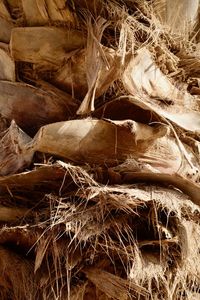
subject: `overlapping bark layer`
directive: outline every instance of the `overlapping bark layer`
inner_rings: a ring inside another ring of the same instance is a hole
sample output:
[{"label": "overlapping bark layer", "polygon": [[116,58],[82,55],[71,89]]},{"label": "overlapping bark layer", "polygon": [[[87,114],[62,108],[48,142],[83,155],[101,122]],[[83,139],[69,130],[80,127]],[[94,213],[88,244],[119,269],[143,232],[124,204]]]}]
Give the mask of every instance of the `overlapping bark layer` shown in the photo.
[{"label": "overlapping bark layer", "polygon": [[199,183],[200,147],[199,63],[199,43],[198,1],[175,1],[122,1],[108,0],[104,1],[22,0],[4,0],[0,5],[0,224],[0,299],[5,300],[55,299],[64,300],[122,300],[135,299],[184,300],[199,299],[200,281],[199,243],[200,239],[200,187]]}]

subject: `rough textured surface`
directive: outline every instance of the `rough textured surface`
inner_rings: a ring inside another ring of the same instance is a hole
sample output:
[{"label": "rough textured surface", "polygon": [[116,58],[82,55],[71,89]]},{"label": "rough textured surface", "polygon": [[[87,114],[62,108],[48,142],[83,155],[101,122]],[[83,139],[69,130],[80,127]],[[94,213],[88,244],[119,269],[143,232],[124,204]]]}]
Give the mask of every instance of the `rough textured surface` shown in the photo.
[{"label": "rough textured surface", "polygon": [[199,183],[200,159],[200,132],[199,25],[197,15],[199,0],[156,1],[72,0],[5,0],[0,2],[0,251],[0,299],[5,300],[171,300],[196,300],[200,298],[200,261],[199,257],[200,231],[200,187]]}]

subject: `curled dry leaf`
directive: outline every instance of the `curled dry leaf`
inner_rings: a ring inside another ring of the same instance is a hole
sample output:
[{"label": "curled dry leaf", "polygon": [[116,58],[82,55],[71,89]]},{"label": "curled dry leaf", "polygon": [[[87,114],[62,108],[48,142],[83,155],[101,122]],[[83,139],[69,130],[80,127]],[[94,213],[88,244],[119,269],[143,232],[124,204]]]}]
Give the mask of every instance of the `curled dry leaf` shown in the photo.
[{"label": "curled dry leaf", "polygon": [[1,115],[11,121],[13,119],[16,121],[17,125],[23,129],[26,132],[31,135],[35,134],[40,127],[46,124],[53,122],[65,120],[74,115],[77,108],[77,103],[72,97],[67,94],[63,92],[57,93],[57,90],[50,87],[44,90],[42,89],[36,88],[27,84],[19,83],[13,83],[4,81],[0,81],[0,111]]},{"label": "curled dry leaf", "polygon": [[138,182],[144,182],[159,183],[163,183],[167,185],[172,185],[179,189],[189,196],[190,196],[191,199],[195,204],[200,206],[200,188],[199,184],[194,183],[189,180],[182,177],[176,174],[170,174],[172,175],[160,173],[160,174],[153,173],[131,172],[126,172],[128,173],[124,173],[123,182],[129,183]]},{"label": "curled dry leaf", "polygon": [[5,52],[10,54],[9,48],[9,44],[2,42],[0,42],[0,49],[4,50]]},{"label": "curled dry leaf", "polygon": [[184,102],[188,106],[192,98],[189,93],[184,93],[174,86],[171,82],[161,71],[154,61],[152,55],[147,48],[142,48],[137,51],[136,57],[132,56],[129,61],[123,75],[123,82],[125,87],[131,94],[135,93],[146,96],[150,96],[152,101],[158,100],[164,104],[173,104],[177,102],[179,104]]},{"label": "curled dry leaf", "polygon": [[122,161],[130,156],[136,157],[145,152],[156,139],[166,134],[166,126],[153,127],[135,122],[131,120],[119,121],[112,121],[88,119],[83,119],[81,120],[76,120],[51,124],[41,128],[38,133],[28,147],[34,151],[38,151],[52,154],[60,156],[75,162],[101,163],[114,164],[118,161]]},{"label": "curled dry leaf", "polygon": [[146,48],[143,48],[138,51],[137,56],[130,59],[122,78],[124,86],[130,94],[134,95],[133,102],[145,109],[152,111],[165,118],[173,122],[186,130],[193,131],[200,131],[200,113],[191,109],[195,106],[195,99],[188,93],[180,90],[173,85],[170,81],[160,70],[154,62],[150,53]]},{"label": "curled dry leaf", "polygon": [[[152,1],[108,0],[1,0],[0,5],[0,79],[8,80],[0,82],[0,299],[25,300],[50,299],[69,300],[148,299],[191,299],[200,289],[200,261],[199,248],[200,226],[200,186],[194,182],[199,170],[199,99],[185,92],[189,81],[188,90],[198,92],[200,82],[193,78],[199,76],[199,64],[196,28],[192,32],[197,0],[156,0]],[[97,97],[98,109],[90,114],[94,118],[106,118],[110,120],[84,119],[74,120],[80,104],[64,91],[77,95],[83,101],[78,113],[82,114],[89,113],[95,108],[94,101]],[[9,69],[9,46],[15,62],[17,79],[33,85],[15,82]],[[165,5],[164,20],[159,23],[152,6],[160,3]],[[13,174],[26,168],[32,162],[36,163],[21,173]],[[61,156],[64,160],[54,163],[56,156]],[[88,32],[88,40],[83,36],[82,32]],[[43,152],[33,158],[35,151]],[[39,79],[48,80],[52,85]],[[165,26],[169,22],[170,31]],[[63,161],[73,161],[74,165]],[[105,30],[108,20],[110,26]],[[115,84],[109,88],[116,78]]]},{"label": "curled dry leaf", "polygon": [[106,103],[102,106],[95,110],[92,114],[93,117],[101,119],[103,118],[107,119],[116,120],[121,120],[130,119],[141,123],[148,124],[154,122],[159,122],[160,120],[159,116],[153,112],[149,110],[143,108],[136,104],[127,96],[127,97],[118,98],[113,100]]},{"label": "curled dry leaf", "polygon": [[[61,191],[63,179],[67,180],[63,183],[67,183],[67,187],[68,191],[70,190],[69,183],[73,183],[78,187],[80,182],[84,182],[87,186],[91,185],[95,187],[95,186],[99,186],[86,171],[80,167],[69,164],[64,163],[59,161],[58,163],[51,165],[43,165],[34,169],[33,170],[7,176],[0,176],[0,182],[1,192],[8,198],[10,192],[14,194],[18,190],[28,191],[28,195],[32,194],[36,191],[37,196],[37,200],[39,203],[38,190],[43,191],[41,194],[43,199],[44,193],[48,193],[51,191],[57,192]],[[35,198],[31,199],[29,196],[29,203],[32,202],[35,207]],[[22,204],[22,199],[20,199],[20,200]]]},{"label": "curled dry leaf", "polygon": [[[131,166],[127,164],[127,162],[124,163],[115,167],[108,168],[107,170],[98,168],[95,173],[95,178],[97,182],[113,184],[115,186],[121,184],[133,184],[143,182],[144,184],[141,188],[144,191],[145,184],[155,184],[169,187],[169,191],[171,188],[171,192],[174,193],[172,186],[174,186],[177,193],[179,192],[180,193],[179,197],[181,201],[185,202],[187,195],[188,195],[193,203],[200,206],[200,186],[196,183],[189,180],[178,174],[172,174],[160,173],[162,172],[157,173],[154,171],[145,169],[141,170],[141,166],[137,162],[132,160],[131,162]],[[154,196],[154,200],[158,196],[158,203],[160,198],[157,190]],[[171,194],[169,197],[164,197],[163,200],[168,201],[168,198],[172,198]],[[150,193],[146,199],[151,199]],[[152,189],[149,189],[148,192],[151,193]],[[138,199],[145,199],[143,198],[137,198]],[[160,190],[162,191],[163,186]]]},{"label": "curled dry leaf", "polygon": [[8,191],[6,187],[9,187],[9,191],[13,192],[15,190],[19,188],[20,189],[25,189],[29,191],[37,190],[39,185],[40,187],[44,186],[46,187],[51,184],[52,187],[55,186],[59,189],[60,187],[60,183],[63,179],[65,172],[66,171],[58,166],[60,165],[46,165],[35,169],[31,171],[24,172],[7,176],[0,177],[0,182],[1,190],[5,192],[5,194],[8,194]]},{"label": "curled dry leaf", "polygon": [[[154,172],[162,172],[170,174],[177,173],[183,176],[191,179],[195,181],[199,180],[199,164],[198,160],[195,156],[191,150],[191,148],[184,144],[183,144],[186,153],[192,163],[192,166],[186,161],[182,152],[182,149],[176,139],[172,137],[168,134],[161,138],[156,140],[156,142],[151,146],[145,154],[141,153],[141,155],[137,162],[141,171],[147,170]],[[102,118],[103,117],[116,120],[119,119],[131,119],[135,121],[146,123],[159,123],[160,121],[159,115],[146,109],[146,110],[138,105],[134,98],[132,100],[127,97],[120,98],[107,103],[103,106],[96,110],[93,114],[94,117]],[[129,161],[128,165],[125,161],[126,168],[134,166],[134,163]],[[124,168],[125,166],[121,167]]]},{"label": "curled dry leaf", "polygon": [[146,153],[139,158],[138,161],[145,168],[153,171],[157,173],[158,172],[169,174],[173,174],[176,173],[193,180],[194,181],[199,181],[199,167],[200,167],[198,159],[187,145],[183,144],[181,145],[184,147],[186,156],[184,156],[182,149],[178,143],[176,139],[166,135],[158,140],[148,149]]},{"label": "curled dry leaf", "polygon": [[23,28],[22,27],[18,28],[14,28],[12,32],[10,44],[11,53],[13,57],[16,61],[23,61],[33,63],[39,68],[43,68],[46,70],[55,70],[63,63],[65,59],[66,53],[75,49],[83,47],[85,43],[85,39],[83,35],[80,31],[74,30],[68,30],[63,28],[49,27],[27,27]]}]

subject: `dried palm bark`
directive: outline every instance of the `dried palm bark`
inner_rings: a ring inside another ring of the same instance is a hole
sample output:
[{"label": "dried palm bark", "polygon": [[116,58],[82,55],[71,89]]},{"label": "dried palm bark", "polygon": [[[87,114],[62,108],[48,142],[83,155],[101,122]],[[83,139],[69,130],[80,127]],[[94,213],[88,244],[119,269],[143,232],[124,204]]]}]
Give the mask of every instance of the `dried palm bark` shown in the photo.
[{"label": "dried palm bark", "polygon": [[54,1],[49,0],[37,1],[31,0],[25,1],[27,0],[22,0],[22,3],[23,9],[28,26],[48,25],[50,21],[57,22],[61,22],[72,25],[75,21],[74,15],[73,14],[69,9],[64,0],[52,0]]},{"label": "dried palm bark", "polygon": [[11,34],[11,31],[14,26],[12,19],[8,10],[4,2],[1,2],[0,5],[0,29],[1,27],[0,36],[0,41],[2,42],[9,43]]},{"label": "dried palm bark", "polygon": [[11,125],[8,130],[4,132],[1,134],[0,147],[0,163],[1,169],[0,174],[2,175],[6,175],[15,173],[22,170],[27,166],[29,166],[31,162],[33,157],[33,153],[29,152],[27,152],[25,147],[27,143],[31,141],[31,138],[26,134],[18,127],[14,121],[12,121]]},{"label": "dried palm bark", "polygon": [[13,28],[14,27],[12,22],[7,20],[0,16],[0,24],[1,30],[0,37],[0,41],[5,43],[9,43],[10,41],[11,36],[11,32]]},{"label": "dried palm bark", "polygon": [[139,96],[142,100],[137,101],[138,105],[144,108],[152,110],[156,112],[161,116],[168,119],[184,129],[198,132],[200,129],[199,117],[200,117],[199,111],[194,111],[194,109],[198,107],[194,98],[186,91],[185,92],[179,89],[171,83],[169,79],[165,76],[155,64],[152,59],[150,52],[145,48],[139,50],[136,58],[132,57],[123,75],[123,84],[130,94]]},{"label": "dried palm bark", "polygon": [[[58,294],[61,299],[66,297],[68,276],[63,265],[58,266],[60,260],[66,259],[66,267],[73,273],[78,268],[82,274],[86,273],[89,281],[84,281],[85,285],[94,284],[90,289],[96,289],[102,291],[106,295],[115,295],[115,300],[121,292],[125,298],[126,293],[136,297],[141,296],[147,297],[151,290],[150,282],[154,276],[159,279],[159,285],[166,284],[163,274],[164,270],[170,268],[167,262],[171,258],[176,265],[176,258],[166,256],[161,264],[156,259],[154,249],[160,249],[162,255],[168,251],[175,251],[179,244],[181,253],[178,270],[174,269],[177,288],[183,279],[180,270],[180,262],[185,276],[190,272],[189,266],[190,262],[185,260],[187,256],[196,261],[197,254],[193,253],[193,259],[190,255],[190,244],[185,243],[189,233],[185,233],[186,223],[182,224],[180,219],[181,207],[188,210],[191,215],[194,208],[198,213],[198,207],[193,206],[186,196],[178,191],[161,187],[141,185],[107,187],[101,186],[96,182],[81,168],[61,163],[62,167],[58,165],[42,167],[34,171],[2,178],[0,184],[2,188],[7,186],[12,194],[16,199],[20,196],[19,189],[23,195],[23,200],[19,201],[26,206],[26,197],[30,199],[30,195],[34,191],[33,186],[45,190],[45,186],[50,192],[54,192],[54,197],[50,196],[44,201],[38,200],[39,209],[43,208],[43,212],[35,219],[43,221],[44,206],[51,211],[52,218],[48,220],[45,226],[49,227],[50,221],[52,230],[46,232],[37,244],[35,265],[36,271],[35,281],[43,288],[43,297],[48,297],[51,293],[48,286],[48,273],[45,266],[46,257],[52,257],[53,261],[51,268],[51,275],[56,269],[58,278],[62,275],[63,280],[62,289]],[[41,235],[41,228],[39,223],[36,229],[36,236],[31,238],[26,229],[13,227],[9,231],[3,230],[0,236],[1,245],[11,240],[19,250],[22,246],[24,250],[33,245],[36,237]],[[123,273],[124,269],[118,259],[123,260],[123,264],[136,266],[129,270],[132,283],[128,279],[117,277],[110,263],[110,254],[117,263],[117,272]],[[79,200],[73,203],[71,194],[67,197],[70,182],[74,184],[75,193]],[[162,288],[163,298],[173,293],[173,288],[169,284]],[[102,276],[102,280],[96,279],[92,276],[97,268]],[[58,201],[55,197],[56,190],[66,196]],[[90,260],[93,255],[92,264],[89,270],[85,264],[87,260],[87,255]],[[165,220],[165,212],[161,213],[163,207],[168,210],[168,221]],[[92,245],[95,235],[98,240],[95,251]],[[137,234],[139,250],[132,237]],[[56,279],[50,283],[52,288],[56,290]],[[142,274],[133,270],[140,267],[144,270]],[[17,292],[14,283],[11,288],[12,294]],[[150,217],[149,221],[145,224],[144,220],[147,213]],[[151,200],[152,188],[155,192],[154,201]],[[52,185],[48,185],[52,179],[59,180]],[[33,264],[32,258],[28,256],[28,262]],[[72,291],[75,283],[72,274]],[[4,298],[9,288],[5,286]],[[114,223],[112,214],[117,213]],[[70,241],[68,231],[71,237],[75,234],[74,238]],[[36,209],[35,202],[29,203]],[[149,268],[153,268],[155,272],[151,273]],[[151,231],[150,227],[154,225],[154,231]],[[7,265],[6,272],[11,272]],[[66,227],[63,233],[62,224]],[[9,194],[6,187],[4,193]],[[133,231],[131,232],[130,224],[132,224]],[[83,294],[87,297],[85,293],[87,289],[84,289]],[[58,233],[63,236],[58,239]],[[131,284],[131,289],[125,287]],[[127,233],[130,240],[126,240]],[[17,234],[19,239],[14,240]],[[197,229],[193,228],[196,235]],[[84,187],[79,186],[84,183]],[[55,240],[54,233],[57,237]],[[85,247],[82,243],[84,240]],[[85,202],[87,198],[87,206]],[[142,234],[141,225],[143,229]]]},{"label": "dried palm bark", "polygon": [[12,81],[13,83],[15,80],[15,64],[11,57],[10,58],[9,52],[6,51],[2,49],[0,49],[0,80]]},{"label": "dried palm bark", "polygon": [[38,151],[52,154],[60,156],[72,161],[82,163],[86,162],[100,164],[104,163],[109,164],[114,164],[118,161],[122,161],[129,156],[138,157],[141,153],[145,153],[149,147],[149,143],[153,143],[158,138],[166,134],[166,128],[161,126],[155,128],[129,120],[121,121],[91,120],[93,119],[83,119],[64,122],[59,122],[42,127],[31,144],[27,146],[28,150]]},{"label": "dried palm bark", "polygon": [[41,68],[47,70],[56,70],[64,62],[67,52],[83,47],[85,40],[83,35],[80,31],[72,30],[68,30],[63,28],[49,27],[27,27],[23,28],[19,27],[12,30],[12,34],[10,44],[11,54],[15,60],[20,61],[30,62],[35,64],[37,68]]},{"label": "dried palm bark", "polygon": [[[54,76],[52,80],[53,84],[73,95],[81,100],[83,100],[87,93],[88,89],[89,82],[87,80],[87,74],[90,63],[91,58],[91,54],[87,53],[87,49],[83,49],[76,52],[68,59],[66,63]],[[107,62],[101,60],[104,58],[97,58],[93,59],[94,63],[93,69],[96,68],[97,59],[100,60],[98,69],[96,75],[99,78],[95,80],[96,84],[96,90],[94,98],[97,98],[102,95],[115,80],[119,78],[120,72],[120,58],[114,50],[104,47],[103,46],[102,51],[104,56]],[[94,103],[91,108],[87,108],[83,113],[84,115],[94,109]],[[90,76],[92,81],[95,75],[94,70],[92,70]]]},{"label": "dried palm bark", "polygon": [[189,300],[199,297],[200,281],[199,241],[200,237],[200,198],[199,171],[200,167],[199,78],[198,21],[195,25],[198,1],[157,1],[121,1],[7,0],[0,2],[0,129],[0,296],[2,300],[56,299],[89,300],[130,299]]},{"label": "dried palm bark", "polygon": [[57,94],[49,88],[48,89],[36,88],[32,86],[22,83],[2,81],[0,83],[0,112],[2,116],[11,121],[13,118],[18,126],[22,128],[26,133],[33,135],[42,126],[49,123],[68,119],[74,115],[77,108],[77,102],[72,97],[67,94],[60,92],[62,93]]}]

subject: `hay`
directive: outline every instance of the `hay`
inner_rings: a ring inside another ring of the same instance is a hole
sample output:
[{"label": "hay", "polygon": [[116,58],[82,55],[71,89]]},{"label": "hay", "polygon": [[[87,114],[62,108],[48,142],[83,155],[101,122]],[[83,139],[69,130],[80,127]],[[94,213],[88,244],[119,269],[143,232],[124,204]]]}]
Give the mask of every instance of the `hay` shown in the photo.
[{"label": "hay", "polygon": [[199,58],[199,24],[197,19],[198,1],[175,1],[107,0],[103,1],[57,0],[6,0],[0,3],[0,163],[0,299],[5,300],[34,300],[38,299],[75,300],[127,300],[131,299],[150,300],[186,300],[199,299],[200,289],[199,245],[200,237],[200,188],[199,184],[200,154]]}]

